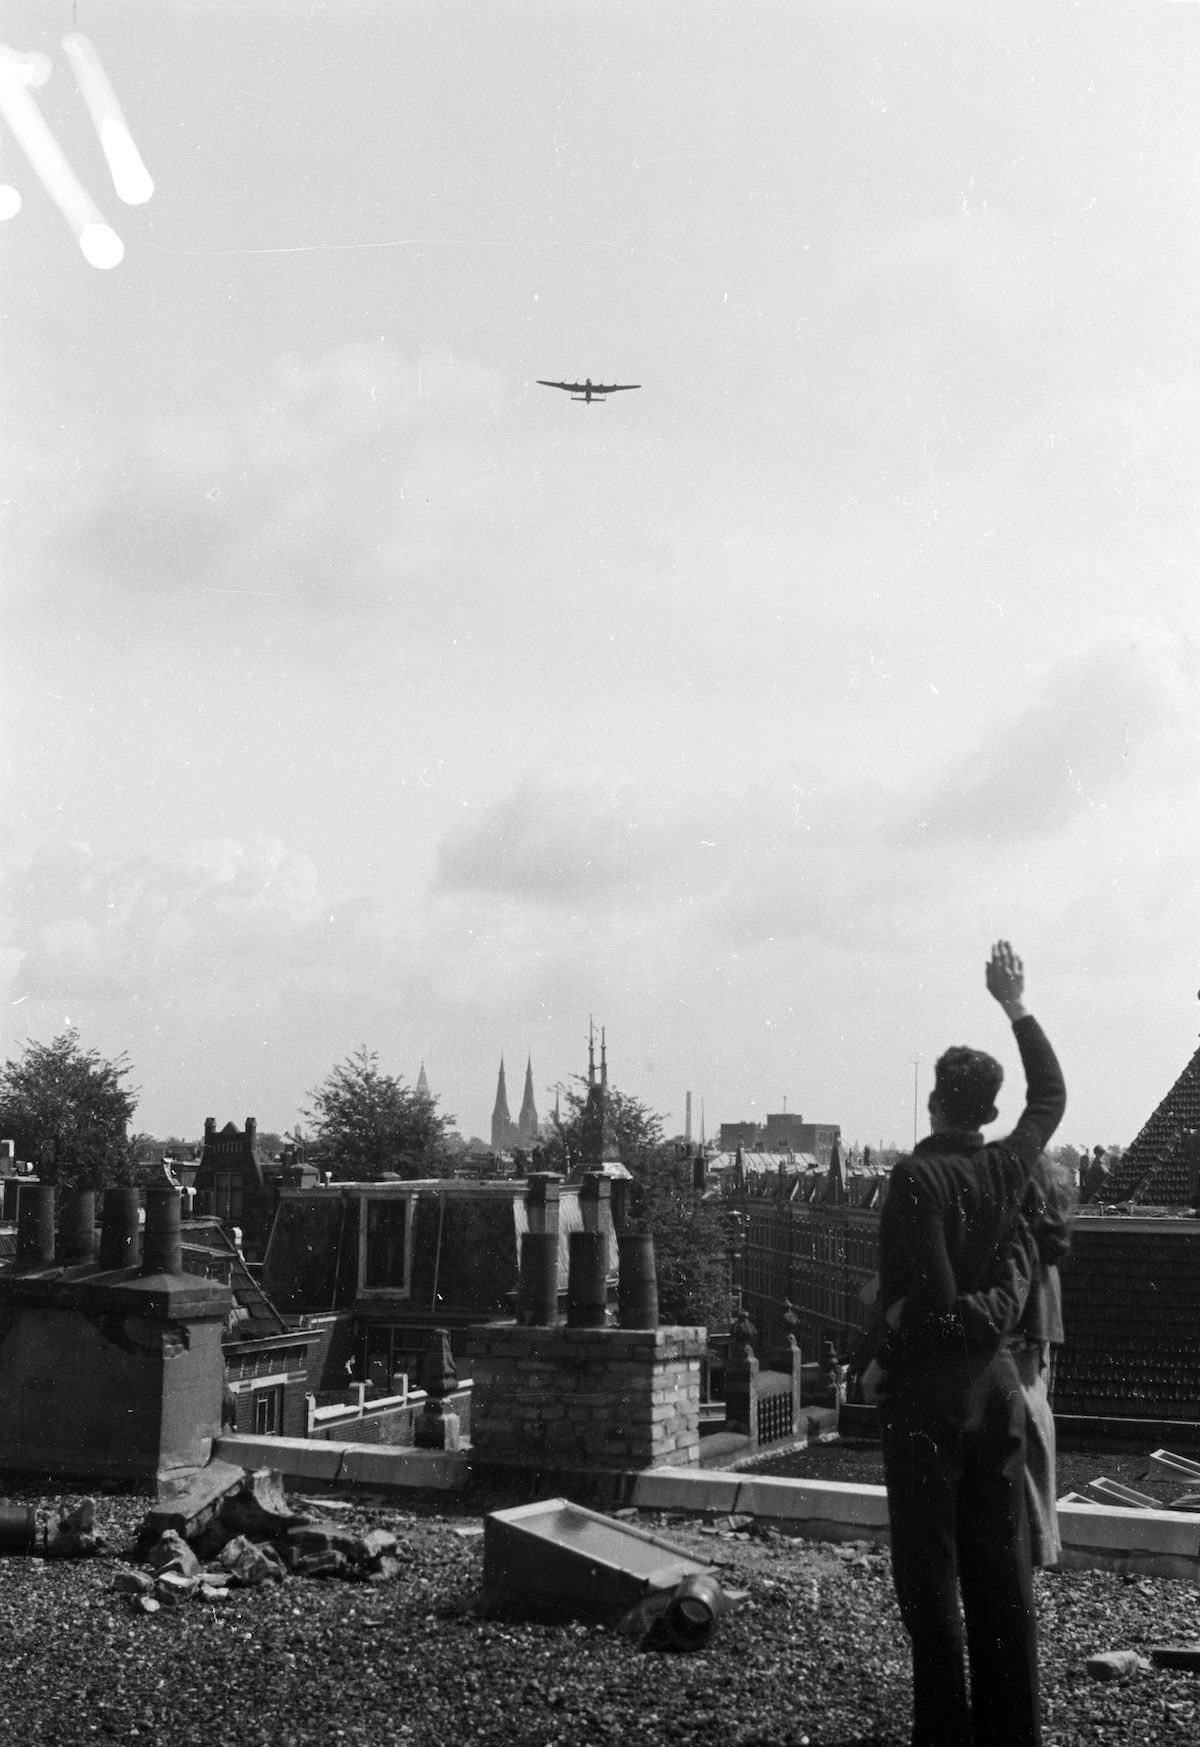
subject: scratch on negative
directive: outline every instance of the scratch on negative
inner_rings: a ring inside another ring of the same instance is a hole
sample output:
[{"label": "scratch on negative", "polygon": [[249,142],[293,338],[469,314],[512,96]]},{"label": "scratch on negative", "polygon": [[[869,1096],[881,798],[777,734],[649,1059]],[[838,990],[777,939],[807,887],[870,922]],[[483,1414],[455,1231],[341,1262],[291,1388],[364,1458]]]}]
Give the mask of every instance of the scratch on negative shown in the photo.
[{"label": "scratch on negative", "polygon": [[[148,245],[159,252],[180,257],[227,257],[284,255],[325,252],[347,252],[440,246],[494,249],[530,249],[599,248],[632,254],[643,252],[603,239],[545,240],[532,242],[479,239],[428,237],[375,242],[321,243],[263,247],[202,249],[182,249],[156,243]],[[661,251],[648,251],[651,256],[685,268],[686,263]]]}]

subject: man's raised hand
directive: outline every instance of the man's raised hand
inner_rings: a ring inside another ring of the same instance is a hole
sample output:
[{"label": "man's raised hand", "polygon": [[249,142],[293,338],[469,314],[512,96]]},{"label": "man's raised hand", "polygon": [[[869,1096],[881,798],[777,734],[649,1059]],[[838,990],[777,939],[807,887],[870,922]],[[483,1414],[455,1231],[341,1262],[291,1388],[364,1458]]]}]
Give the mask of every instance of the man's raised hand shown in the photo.
[{"label": "man's raised hand", "polygon": [[994,943],[985,971],[986,987],[1011,1019],[1024,1015],[1023,997],[1025,984],[1023,964],[1006,939]]}]

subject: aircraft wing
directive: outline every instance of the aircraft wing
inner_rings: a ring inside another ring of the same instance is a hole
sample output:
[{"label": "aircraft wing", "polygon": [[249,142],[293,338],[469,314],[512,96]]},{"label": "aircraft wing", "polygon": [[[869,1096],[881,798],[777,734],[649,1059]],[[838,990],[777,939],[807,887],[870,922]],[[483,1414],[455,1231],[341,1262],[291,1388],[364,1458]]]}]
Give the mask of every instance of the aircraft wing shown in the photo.
[{"label": "aircraft wing", "polygon": [[556,382],[543,379],[536,379],[539,385],[549,386],[575,393],[583,393],[585,389],[585,384],[574,384],[566,382]]},{"label": "aircraft wing", "polygon": [[614,392],[626,391],[640,388],[641,384],[613,384],[611,385],[593,385],[592,393],[597,394],[606,394]]}]

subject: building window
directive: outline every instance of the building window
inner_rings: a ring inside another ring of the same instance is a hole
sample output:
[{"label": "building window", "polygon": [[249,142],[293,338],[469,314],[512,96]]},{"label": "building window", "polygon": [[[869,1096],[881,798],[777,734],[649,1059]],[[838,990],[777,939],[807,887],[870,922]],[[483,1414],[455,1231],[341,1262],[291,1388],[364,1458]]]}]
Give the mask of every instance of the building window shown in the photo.
[{"label": "building window", "polygon": [[406,1266],[406,1246],[408,1201],[400,1196],[366,1200],[365,1247],[362,1286],[364,1290],[382,1290],[402,1291],[407,1289]]},{"label": "building window", "polygon": [[214,1183],[214,1214],[224,1224],[229,1225],[241,1223],[243,1208],[243,1193],[241,1172],[222,1171],[215,1174]]},{"label": "building window", "polygon": [[253,1397],[254,1417],[254,1434],[259,1435],[279,1435],[282,1425],[284,1392],[281,1385],[273,1388],[256,1392]]},{"label": "building window", "polygon": [[367,1325],[360,1336],[361,1365],[360,1376],[372,1384],[382,1394],[402,1393],[398,1380],[402,1375],[414,1380],[419,1374],[424,1349],[419,1343],[414,1350],[411,1332],[400,1326],[373,1323]]}]

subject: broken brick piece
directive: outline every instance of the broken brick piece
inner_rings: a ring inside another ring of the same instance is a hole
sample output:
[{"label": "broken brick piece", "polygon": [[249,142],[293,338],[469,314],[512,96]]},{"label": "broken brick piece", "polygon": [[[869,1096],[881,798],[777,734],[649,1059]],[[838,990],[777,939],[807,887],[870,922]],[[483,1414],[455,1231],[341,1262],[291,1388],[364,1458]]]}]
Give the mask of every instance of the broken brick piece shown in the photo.
[{"label": "broken brick piece", "polygon": [[360,1542],[368,1561],[375,1562],[387,1555],[395,1555],[398,1545],[398,1538],[392,1531],[381,1529],[373,1529],[360,1536]]},{"label": "broken brick piece", "polygon": [[77,1506],[60,1516],[58,1527],[58,1533],[67,1533],[74,1532],[86,1536],[92,1535],[95,1526],[96,1504],[93,1498],[88,1497],[81,1500]]},{"label": "broken brick piece", "polygon": [[347,1568],[347,1561],[342,1554],[331,1548],[308,1553],[300,1552],[295,1570],[298,1575],[311,1576],[335,1576],[343,1574]]},{"label": "broken brick piece", "polygon": [[309,1523],[311,1519],[304,1513],[293,1511],[285,1496],[280,1475],[265,1467],[243,1476],[241,1485],[222,1499],[217,1513],[221,1522],[236,1534],[264,1540]]},{"label": "broken brick piece", "polygon": [[253,1587],[265,1581],[273,1581],[284,1577],[286,1572],[278,1556],[272,1549],[257,1545],[242,1535],[229,1542],[220,1555],[220,1566],[229,1573],[236,1586]]},{"label": "broken brick piece", "polygon": [[194,1551],[177,1531],[168,1528],[148,1550],[145,1556],[146,1563],[156,1572],[174,1571],[186,1577],[196,1576],[201,1568],[201,1562]]},{"label": "broken brick piece", "polygon": [[113,1582],[113,1592],[135,1596],[152,1594],[154,1587],[154,1579],[147,1573],[135,1570],[129,1570],[118,1573]]},{"label": "broken brick piece", "polygon": [[84,1533],[74,1529],[66,1530],[61,1527],[46,1539],[44,1554],[47,1559],[74,1559],[92,1557],[104,1551],[105,1545],[101,1539],[90,1533]]},{"label": "broken brick piece", "polygon": [[169,1606],[178,1606],[190,1599],[200,1586],[199,1575],[187,1576],[176,1570],[165,1570],[160,1573],[154,1585],[154,1598],[162,1604]]},{"label": "broken brick piece", "polygon": [[1136,1674],[1147,1670],[1151,1663],[1132,1649],[1095,1654],[1087,1659],[1086,1670],[1091,1678],[1102,1681],[1127,1680]]},{"label": "broken brick piece", "polygon": [[167,1530],[174,1530],[186,1539],[191,1539],[200,1533],[212,1519],[226,1495],[240,1487],[247,1477],[247,1471],[239,1465],[214,1460],[174,1495],[161,1501],[148,1512],[143,1522],[139,1540],[149,1545]]}]

